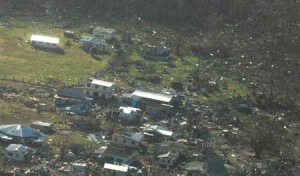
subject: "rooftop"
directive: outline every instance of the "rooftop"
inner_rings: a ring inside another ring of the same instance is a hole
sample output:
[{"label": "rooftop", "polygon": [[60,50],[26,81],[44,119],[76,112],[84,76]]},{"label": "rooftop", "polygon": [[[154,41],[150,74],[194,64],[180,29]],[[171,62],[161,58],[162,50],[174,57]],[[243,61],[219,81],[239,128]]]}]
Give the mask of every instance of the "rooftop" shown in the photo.
[{"label": "rooftop", "polygon": [[195,161],[193,162],[187,163],[185,166],[185,170],[192,171],[199,171],[205,173],[204,164],[203,162]]},{"label": "rooftop", "polygon": [[107,46],[107,43],[103,40],[99,39],[95,37],[83,37],[85,38],[81,38],[80,41],[83,42],[89,42],[93,43],[97,45],[102,45]]},{"label": "rooftop", "polygon": [[19,137],[30,138],[34,138],[43,135],[43,134],[39,132],[32,128],[25,126],[23,126],[18,124],[14,124],[12,125],[4,125],[0,126],[0,132],[6,135]]},{"label": "rooftop", "polygon": [[30,147],[20,144],[11,144],[4,150],[9,151],[19,151],[24,152],[33,151],[34,149]]},{"label": "rooftop", "polygon": [[116,31],[113,29],[101,27],[97,27],[93,30],[97,33],[100,33],[98,32],[105,33],[112,33]]},{"label": "rooftop", "polygon": [[137,111],[140,111],[140,109],[132,107],[124,107],[122,106],[118,109],[121,111],[122,109],[122,112],[126,114],[130,114]]},{"label": "rooftop", "polygon": [[169,159],[176,160],[178,158],[179,154],[178,152],[170,151],[168,153],[159,155],[158,158],[171,158]]},{"label": "rooftop", "polygon": [[104,169],[106,169],[122,172],[128,172],[129,168],[129,166],[127,165],[118,165],[106,163],[104,165]]},{"label": "rooftop", "polygon": [[[137,151],[127,147],[121,147],[113,145],[108,146],[110,147],[106,147],[105,152],[104,150],[102,154],[107,155],[117,155],[126,156],[124,157],[135,155],[136,152]],[[103,147],[102,149],[104,149]]]},{"label": "rooftop", "polygon": [[115,84],[112,82],[111,82],[95,79],[91,78],[90,79],[91,84],[103,86],[107,87],[111,87]]},{"label": "rooftop", "polygon": [[83,93],[82,94],[80,90],[72,88],[65,88],[63,89],[56,94],[60,97],[64,97],[76,99],[84,99],[86,98],[84,94]]},{"label": "rooftop", "polygon": [[149,125],[148,123],[144,129],[144,131],[149,132],[154,132],[154,131],[166,136],[172,136],[173,134],[173,132],[168,130],[167,128],[157,125]]},{"label": "rooftop", "polygon": [[143,98],[159,101],[163,102],[168,103],[172,100],[173,96],[173,95],[162,93],[158,93],[153,91],[147,90],[148,91],[142,90],[136,90],[132,93],[131,97],[134,96],[138,97]]},{"label": "rooftop", "polygon": [[134,133],[128,130],[124,131],[123,131],[121,135],[134,141],[139,142],[142,140],[143,137],[144,136],[136,133]]},{"label": "rooftop", "polygon": [[94,151],[96,152],[93,153],[101,155],[104,153],[106,152],[104,151],[106,151],[108,147],[106,146],[102,146],[98,149]]},{"label": "rooftop", "polygon": [[49,123],[40,121],[36,121],[31,124],[47,127],[51,127],[53,124],[54,123]]},{"label": "rooftop", "polygon": [[50,43],[54,44],[58,44],[59,42],[59,38],[52,37],[39,35],[32,35],[30,39],[30,41],[36,41]]}]

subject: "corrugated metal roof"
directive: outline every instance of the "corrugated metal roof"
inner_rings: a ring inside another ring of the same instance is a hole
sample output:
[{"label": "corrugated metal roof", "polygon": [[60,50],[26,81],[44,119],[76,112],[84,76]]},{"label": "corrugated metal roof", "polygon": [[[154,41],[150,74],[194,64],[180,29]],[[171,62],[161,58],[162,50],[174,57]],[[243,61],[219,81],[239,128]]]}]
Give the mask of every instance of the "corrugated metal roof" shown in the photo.
[{"label": "corrugated metal roof", "polygon": [[19,151],[24,152],[33,151],[34,149],[30,147],[20,144],[11,144],[4,150],[9,151]]},{"label": "corrugated metal roof", "polygon": [[52,37],[39,35],[32,35],[30,39],[30,41],[35,41],[49,43],[55,44],[59,44],[59,38]]},{"label": "corrugated metal roof", "polygon": [[165,128],[161,126],[155,125],[147,125],[144,129],[144,131],[148,132],[152,132],[155,131],[163,135],[168,136],[172,136],[173,134],[173,132],[168,130]]},{"label": "corrugated metal roof", "polygon": [[151,91],[137,90],[132,93],[131,97],[134,96],[142,98],[144,98],[160,101],[168,103],[172,100],[173,96],[173,95],[166,94],[153,92]]},{"label": "corrugated metal roof", "polygon": [[92,84],[97,85],[108,87],[111,87],[116,83],[101,80],[90,78]]},{"label": "corrugated metal roof", "polygon": [[139,142],[142,140],[143,136],[139,134],[131,132],[132,131],[127,130],[123,132],[122,135],[123,136],[128,138],[134,141]]},{"label": "corrugated metal roof", "polygon": [[121,111],[122,109],[123,113],[127,114],[131,114],[133,112],[140,111],[140,109],[132,107],[124,107],[122,106],[118,109]]},{"label": "corrugated metal roof", "polygon": [[83,42],[89,42],[93,43],[97,45],[100,45],[107,46],[107,43],[103,40],[99,39],[95,37],[83,37],[85,38],[81,38],[80,41]]},{"label": "corrugated metal roof", "polygon": [[106,169],[122,172],[128,172],[129,168],[129,166],[127,165],[118,165],[106,163],[104,165],[104,169]]}]

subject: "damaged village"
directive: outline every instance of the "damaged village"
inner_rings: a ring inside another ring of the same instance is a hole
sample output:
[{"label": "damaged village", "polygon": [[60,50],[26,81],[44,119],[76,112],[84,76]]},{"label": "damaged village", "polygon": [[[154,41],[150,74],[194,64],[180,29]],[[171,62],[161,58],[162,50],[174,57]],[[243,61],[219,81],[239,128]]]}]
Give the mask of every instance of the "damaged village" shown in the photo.
[{"label": "damaged village", "polygon": [[14,0],[2,0],[0,6],[0,176],[183,176],[300,176],[300,118],[300,69],[299,52],[300,2],[287,0],[283,2],[278,0],[246,1],[189,1],[177,0],[171,3],[165,0],[157,1],[114,0],[64,1],[60,0],[40,1],[28,0],[21,2]]}]

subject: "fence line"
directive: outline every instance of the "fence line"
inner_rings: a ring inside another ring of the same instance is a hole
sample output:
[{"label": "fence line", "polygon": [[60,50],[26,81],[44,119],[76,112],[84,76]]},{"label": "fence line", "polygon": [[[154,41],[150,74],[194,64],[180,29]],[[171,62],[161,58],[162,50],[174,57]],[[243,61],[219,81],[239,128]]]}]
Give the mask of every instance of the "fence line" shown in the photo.
[{"label": "fence line", "polygon": [[[13,75],[12,76],[6,75],[0,75],[0,80],[4,81],[8,81],[21,83],[33,85],[38,86],[47,87],[51,87],[64,86],[62,87],[68,86],[72,86],[67,84],[58,80],[50,78],[34,79],[31,78],[27,76],[17,77]],[[80,83],[76,84],[73,84],[78,86],[82,84]],[[55,83],[51,83],[52,80]]]}]

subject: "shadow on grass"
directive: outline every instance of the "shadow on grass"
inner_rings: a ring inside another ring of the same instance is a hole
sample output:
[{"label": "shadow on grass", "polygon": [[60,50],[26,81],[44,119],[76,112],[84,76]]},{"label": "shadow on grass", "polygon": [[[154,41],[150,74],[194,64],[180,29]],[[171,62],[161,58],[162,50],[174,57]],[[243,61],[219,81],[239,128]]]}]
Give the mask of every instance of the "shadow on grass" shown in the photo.
[{"label": "shadow on grass", "polygon": [[101,58],[98,56],[94,56],[96,55],[92,56],[95,60],[100,61],[101,61]]},{"label": "shadow on grass", "polygon": [[41,51],[54,53],[64,55],[65,53],[65,51],[63,49],[59,48],[48,48],[38,47],[34,46],[33,48],[37,51]]}]

